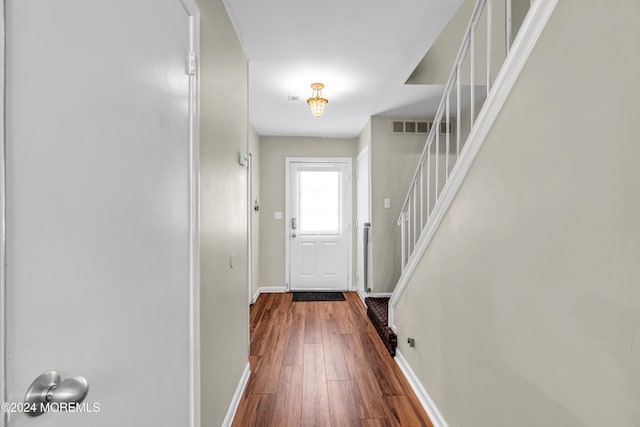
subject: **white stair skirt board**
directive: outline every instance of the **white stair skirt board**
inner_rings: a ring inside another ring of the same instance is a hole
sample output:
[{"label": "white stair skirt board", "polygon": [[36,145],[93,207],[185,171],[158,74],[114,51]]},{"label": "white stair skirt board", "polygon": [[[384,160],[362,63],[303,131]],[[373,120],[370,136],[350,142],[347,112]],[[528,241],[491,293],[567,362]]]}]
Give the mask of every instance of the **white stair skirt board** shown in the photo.
[{"label": "white stair skirt board", "polygon": [[251,304],[254,304],[261,293],[282,293],[287,292],[285,285],[280,287],[259,287],[256,291],[252,298],[252,300]]},{"label": "white stair skirt board", "polygon": [[357,292],[359,299],[362,303],[366,309],[365,298],[369,295],[360,293],[360,291],[357,291]]},{"label": "white stair skirt board", "polygon": [[396,353],[395,360],[410,385],[428,416],[435,427],[448,427],[448,425],[440,412],[422,384],[405,359],[399,349],[396,349]]},{"label": "white stair skirt board", "polygon": [[[376,298],[380,298],[391,297],[393,293],[373,293],[370,295],[372,297]],[[359,298],[365,307],[366,307],[365,300],[365,298],[369,296],[369,295],[365,293],[365,294],[360,293],[360,291],[357,291]]]},{"label": "white stair skirt board", "polygon": [[224,420],[221,427],[231,427],[242,396],[247,385],[250,374],[250,367],[249,363],[247,363],[231,402]]},{"label": "white stair skirt board", "polygon": [[548,21],[556,5],[559,0],[536,0],[532,5],[514,41],[510,51],[495,79],[494,85],[481,110],[460,154],[459,159],[451,170],[450,177],[446,184],[432,213],[427,228],[421,235],[415,247],[414,252],[406,265],[390,299],[389,308],[389,326],[396,332],[394,313],[394,308],[407,285],[409,280],[436,232],[483,144],[537,41]]},{"label": "white stair skirt board", "polygon": [[372,293],[372,295],[370,296],[377,298],[385,298],[393,296],[391,292],[385,292],[383,293]]}]

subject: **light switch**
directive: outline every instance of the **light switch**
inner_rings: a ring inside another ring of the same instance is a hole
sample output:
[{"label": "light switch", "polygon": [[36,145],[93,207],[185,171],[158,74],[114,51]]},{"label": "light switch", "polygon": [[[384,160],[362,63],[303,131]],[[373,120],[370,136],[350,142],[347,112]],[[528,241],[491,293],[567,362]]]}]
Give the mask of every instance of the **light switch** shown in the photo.
[{"label": "light switch", "polygon": [[283,212],[279,211],[275,211],[277,212],[274,212],[274,219],[277,220],[282,220],[283,218]]},{"label": "light switch", "polygon": [[391,199],[389,198],[385,198],[384,201],[384,208],[387,209],[391,208]]}]

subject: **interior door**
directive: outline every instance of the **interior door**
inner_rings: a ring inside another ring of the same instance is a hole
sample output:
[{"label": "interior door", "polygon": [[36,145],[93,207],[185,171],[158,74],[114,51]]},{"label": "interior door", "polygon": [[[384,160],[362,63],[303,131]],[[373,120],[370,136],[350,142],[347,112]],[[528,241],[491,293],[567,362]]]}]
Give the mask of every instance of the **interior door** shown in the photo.
[{"label": "interior door", "polygon": [[350,162],[315,162],[291,162],[289,166],[290,204],[288,219],[288,231],[290,262],[290,290],[349,290],[349,252],[350,212]]},{"label": "interior door", "polygon": [[190,51],[190,18],[181,0],[6,0],[6,401],[21,403],[29,386],[40,374],[55,369],[63,379],[82,375],[90,386],[84,404],[73,411],[53,411],[34,417],[19,411],[9,414],[8,425],[57,427],[186,426],[190,424],[190,214],[190,115],[193,81],[186,70]]},{"label": "interior door", "polygon": [[356,180],[356,194],[357,206],[356,223],[357,231],[356,236],[357,276],[357,291],[363,299],[367,293],[371,291],[366,289],[371,287],[370,266],[370,223],[370,198],[369,157],[368,146],[359,155],[357,159]]}]

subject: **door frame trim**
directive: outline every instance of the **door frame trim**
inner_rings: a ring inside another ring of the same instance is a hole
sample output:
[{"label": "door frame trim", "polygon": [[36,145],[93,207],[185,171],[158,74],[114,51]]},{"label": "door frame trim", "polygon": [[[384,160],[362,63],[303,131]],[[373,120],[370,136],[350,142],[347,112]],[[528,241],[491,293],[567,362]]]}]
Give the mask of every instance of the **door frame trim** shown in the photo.
[{"label": "door frame trim", "polygon": [[[369,223],[372,223],[372,202],[371,169],[371,156],[369,143],[363,147],[356,159],[356,169],[358,169],[359,162],[366,154],[367,158],[368,178],[367,185],[368,211]],[[372,273],[373,271],[372,264],[373,252],[372,247],[370,244],[369,249],[368,271],[367,271],[369,282],[369,287],[372,291],[373,295],[373,278]],[[358,286],[358,282],[356,279],[355,288],[357,293],[363,301],[367,294],[365,292],[361,294]],[[358,199],[358,185],[356,181],[355,190],[356,188],[356,202]],[[358,250],[358,241],[356,241],[356,262],[357,264]],[[358,206],[356,206],[356,221],[358,221]],[[358,173],[356,180],[362,179]],[[363,227],[363,224],[358,223],[358,227]],[[358,237],[356,227],[356,240]],[[356,270],[359,266],[356,264]]]},{"label": "door frame trim", "polygon": [[200,261],[201,257],[200,246],[200,130],[200,31],[201,14],[196,0],[179,0],[189,17],[189,48],[195,55],[195,75],[189,75],[189,86],[191,102],[189,108],[190,131],[189,136],[189,152],[190,156],[189,175],[189,300],[189,405],[189,427],[201,427],[201,368],[200,357],[201,353],[200,336]]},{"label": "door frame trim", "polygon": [[[200,67],[198,66],[195,76],[190,77],[190,90],[194,95],[190,109],[190,132],[189,136],[190,164],[189,191],[190,195],[189,210],[190,267],[189,290],[190,296],[189,319],[189,350],[190,356],[189,377],[189,427],[201,427],[200,411],[201,401],[200,390],[200,294],[199,195],[199,164],[200,78]],[[0,132],[0,402],[5,402],[7,394],[6,385],[6,214],[6,53],[6,0],[0,0],[0,121],[2,132]],[[200,60],[200,10],[195,0],[179,0],[189,17],[190,48]],[[8,413],[0,414],[0,427],[6,427]]]},{"label": "door frame trim", "polygon": [[348,222],[347,245],[348,259],[347,263],[348,277],[347,287],[346,291],[351,291],[353,287],[353,234],[354,230],[353,225],[353,170],[352,166],[353,160],[351,157],[285,157],[285,213],[284,222],[285,256],[285,288],[287,292],[291,291],[290,280],[290,244],[288,224],[290,223],[290,178],[290,168],[292,163],[347,163],[348,199]]},{"label": "door frame trim", "polygon": [[[5,156],[6,148],[6,115],[5,111],[6,101],[6,31],[5,0],[0,0],[0,117],[0,121],[2,132],[0,132],[0,300],[0,402],[6,402],[7,391],[6,388],[6,267],[6,185],[5,181],[6,173],[6,160]],[[0,414],[0,427],[5,427],[9,413]]]}]

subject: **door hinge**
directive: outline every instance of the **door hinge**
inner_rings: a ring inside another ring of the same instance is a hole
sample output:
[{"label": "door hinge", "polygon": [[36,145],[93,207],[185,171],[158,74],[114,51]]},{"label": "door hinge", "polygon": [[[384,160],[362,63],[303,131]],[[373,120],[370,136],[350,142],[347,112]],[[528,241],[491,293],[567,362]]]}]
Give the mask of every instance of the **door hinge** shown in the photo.
[{"label": "door hinge", "polygon": [[195,75],[197,74],[198,64],[198,60],[196,55],[195,52],[191,51],[189,55],[188,64],[188,74],[191,75]]}]

